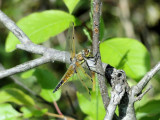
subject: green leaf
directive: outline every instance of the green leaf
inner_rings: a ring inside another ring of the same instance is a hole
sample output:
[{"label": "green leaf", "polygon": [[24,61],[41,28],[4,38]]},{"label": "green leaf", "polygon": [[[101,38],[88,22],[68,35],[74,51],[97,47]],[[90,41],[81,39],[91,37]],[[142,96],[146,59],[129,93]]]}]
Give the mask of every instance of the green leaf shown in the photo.
[{"label": "green leaf", "polygon": [[159,110],[160,106],[160,103],[159,105],[160,101],[160,100],[153,100],[149,102],[142,106],[143,107],[138,108],[138,112],[141,113],[147,113],[148,115],[159,114],[160,114],[160,108]]},{"label": "green leaf", "polygon": [[20,116],[22,115],[14,109],[10,104],[0,104],[0,120],[12,120]]},{"label": "green leaf", "polygon": [[33,115],[33,116],[40,117],[38,116],[42,116],[49,110],[47,108],[39,110],[34,110]]},{"label": "green leaf", "polygon": [[33,116],[32,111],[26,107],[22,107],[20,110],[23,114],[24,119],[25,118],[29,118]]},{"label": "green leaf", "polygon": [[54,93],[53,94],[53,89],[49,90],[43,89],[42,90],[40,94],[45,100],[49,102],[58,101],[60,98],[61,94],[61,90],[59,90]]},{"label": "green leaf", "polygon": [[25,72],[24,71],[21,75],[21,77],[24,79],[28,78],[32,76],[35,70],[36,69],[32,69],[30,70],[29,70]]},{"label": "green leaf", "polygon": [[68,9],[70,14],[72,14],[73,11],[76,6],[80,0],[63,0],[66,5]]},{"label": "green leaf", "polygon": [[90,116],[87,116],[87,118],[86,116],[84,120],[92,120],[94,119]]},{"label": "green leaf", "polygon": [[109,64],[117,68],[118,69],[123,69],[126,73],[127,75],[133,79],[138,80],[143,77],[150,68],[150,57],[149,53],[143,44],[136,40],[128,38],[111,38],[100,44],[100,51],[102,59],[102,62]]},{"label": "green leaf", "polygon": [[49,109],[44,109],[38,110],[32,107],[23,107],[20,109],[23,114],[24,119],[25,118],[29,118],[33,116],[38,117],[44,115],[48,110]]},{"label": "green leaf", "polygon": [[46,101],[51,102],[59,100],[61,95],[61,90],[59,90],[54,93],[53,92],[54,89],[58,83],[58,80],[52,75],[54,74],[49,71],[41,69],[37,69],[35,72],[35,74],[40,85],[41,85],[41,89],[40,96],[44,98]]},{"label": "green leaf", "polygon": [[0,103],[11,102],[13,102],[19,105],[26,105],[31,106],[35,105],[34,100],[29,96],[20,90],[15,88],[6,88],[8,89],[4,89],[0,91],[0,97],[1,95]]},{"label": "green leaf", "polygon": [[[17,22],[17,24],[31,40],[32,41],[35,43],[41,43],[47,41],[49,38],[54,36],[62,32],[69,27],[70,22],[74,22],[76,26],[78,23],[75,17],[65,12],[57,10],[47,10],[49,11],[39,12],[33,13],[23,18]],[[6,51],[9,52],[13,51],[16,47],[17,46],[15,45],[20,43],[18,39],[10,32],[7,38],[5,46]]]},{"label": "green leaf", "polygon": [[[146,114],[145,116],[138,119],[138,118],[136,119],[141,120],[160,120],[160,114],[155,115],[155,114],[151,116]],[[136,116],[137,118],[137,115]]]},{"label": "green leaf", "polygon": [[[88,118],[92,119],[91,118],[93,119],[91,120],[96,120],[97,108],[97,103],[96,105],[97,101],[96,96],[96,92],[91,92],[91,100],[89,100],[81,94],[77,92],[77,95],[80,107],[83,112],[89,116]],[[104,119],[105,114],[105,110],[104,107],[100,93],[99,92],[98,99],[98,112],[99,110],[98,115],[98,120],[100,120]]]}]

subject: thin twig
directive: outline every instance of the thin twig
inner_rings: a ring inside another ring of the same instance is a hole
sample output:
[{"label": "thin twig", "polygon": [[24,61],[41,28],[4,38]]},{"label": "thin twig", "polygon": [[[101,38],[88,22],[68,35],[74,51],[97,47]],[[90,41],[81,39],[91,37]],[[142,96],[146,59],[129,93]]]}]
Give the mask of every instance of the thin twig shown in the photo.
[{"label": "thin twig", "polygon": [[56,101],[53,101],[53,103],[55,107],[55,108],[57,111],[59,115],[63,115],[60,109],[59,108],[59,107]]},{"label": "thin twig", "polygon": [[[99,56],[100,56],[99,49],[100,32],[100,21],[101,9],[102,5],[101,7],[101,1],[99,0],[94,0],[93,3],[93,9],[94,7],[93,12],[93,55],[96,55],[98,52]],[[107,111],[108,102],[109,104],[109,99],[107,87],[105,83],[105,79],[104,76],[102,76],[98,74],[98,78],[100,91],[102,96],[104,106]],[[96,70],[100,73],[104,73],[104,68],[103,70],[102,65],[101,58],[99,57],[96,67]]]},{"label": "thin twig", "polygon": [[[47,112],[46,111],[45,115],[57,118],[60,118],[68,120],[76,120],[74,118],[62,115],[58,115],[53,113]],[[34,107],[39,110],[41,110],[41,108],[39,106],[35,105]]]},{"label": "thin twig", "polygon": [[45,112],[46,115],[58,118],[64,118],[64,116],[63,115],[59,115],[52,113],[47,112],[46,114]]},{"label": "thin twig", "polygon": [[139,94],[144,88],[151,79],[160,69],[160,61],[158,64],[157,63],[153,69],[152,69],[139,81],[137,85],[133,87],[133,89],[135,96]]},{"label": "thin twig", "polygon": [[32,60],[23,64],[21,64],[15,67],[11,68],[7,70],[4,70],[0,72],[0,79],[4,78],[5,77],[10,76],[17,73],[22,72],[23,72],[30,69],[40,65],[46,63],[50,61],[50,58],[44,57],[39,58],[34,60]]},{"label": "thin twig", "polygon": [[52,113],[48,112],[44,113],[49,116],[57,118],[61,118],[65,120],[75,120],[75,119],[67,116],[59,115]]},{"label": "thin twig", "polygon": [[144,95],[148,92],[149,92],[149,91],[152,87],[151,85],[148,89],[147,87],[147,90],[146,90],[141,94],[135,98],[135,101],[140,101]]}]

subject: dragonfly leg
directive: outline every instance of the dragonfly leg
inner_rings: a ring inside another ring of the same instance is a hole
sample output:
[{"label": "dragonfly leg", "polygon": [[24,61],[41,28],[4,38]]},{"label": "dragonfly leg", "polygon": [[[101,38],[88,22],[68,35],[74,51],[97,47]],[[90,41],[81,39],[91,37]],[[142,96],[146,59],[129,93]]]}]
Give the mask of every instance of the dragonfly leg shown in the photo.
[{"label": "dragonfly leg", "polygon": [[94,57],[93,57],[95,61],[95,65],[96,65],[98,60],[100,57],[99,53],[98,51]]},{"label": "dragonfly leg", "polygon": [[101,75],[103,76],[105,75],[98,72],[95,70],[91,69],[87,61],[86,64],[89,70]]},{"label": "dragonfly leg", "polygon": [[[97,63],[99,57],[100,59],[100,51],[98,50],[97,52],[94,57],[95,61],[95,66]],[[100,44],[100,40],[98,44],[98,48],[99,50]]]},{"label": "dragonfly leg", "polygon": [[72,63],[72,58],[70,58],[70,63]]},{"label": "dragonfly leg", "polygon": [[75,67],[74,69],[74,73],[77,73],[77,71]]}]

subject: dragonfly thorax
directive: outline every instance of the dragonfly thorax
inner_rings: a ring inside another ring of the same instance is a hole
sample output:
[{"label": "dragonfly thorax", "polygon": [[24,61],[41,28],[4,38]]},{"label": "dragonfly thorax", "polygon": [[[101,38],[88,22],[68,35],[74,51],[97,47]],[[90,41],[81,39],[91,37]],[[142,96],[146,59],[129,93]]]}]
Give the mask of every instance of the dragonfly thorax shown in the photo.
[{"label": "dragonfly thorax", "polygon": [[82,50],[82,56],[86,58],[92,57],[91,56],[92,54],[90,49],[86,49]]},{"label": "dragonfly thorax", "polygon": [[91,50],[89,49],[85,49],[83,50],[76,55],[76,58],[77,62],[83,63],[85,59],[87,59],[91,57]]},{"label": "dragonfly thorax", "polygon": [[81,52],[76,55],[76,59],[79,61],[82,61],[83,60],[83,56]]}]

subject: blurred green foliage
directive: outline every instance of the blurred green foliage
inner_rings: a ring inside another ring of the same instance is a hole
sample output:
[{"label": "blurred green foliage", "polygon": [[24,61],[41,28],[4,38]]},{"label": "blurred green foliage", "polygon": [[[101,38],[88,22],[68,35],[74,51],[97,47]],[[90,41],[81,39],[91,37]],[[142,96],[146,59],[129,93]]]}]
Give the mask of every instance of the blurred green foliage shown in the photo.
[{"label": "blurred green foliage", "polygon": [[1,98],[0,103],[11,102],[15,103],[19,105],[21,105],[34,106],[35,104],[34,100],[29,96],[27,95],[22,91],[18,89],[14,88],[9,88],[7,89],[2,89],[0,92]]},{"label": "blurred green foliage", "polygon": [[[75,87],[70,81],[62,87],[62,91],[60,90],[53,94],[52,92],[54,88],[63,75],[66,70],[65,65],[61,63],[56,62],[46,64],[32,70],[16,75],[18,81],[22,83],[36,93],[36,95],[32,94],[12,80],[12,78],[7,78],[1,79],[0,88],[0,120],[19,120],[27,118],[33,120],[53,120],[57,118],[45,114],[48,113],[53,113],[57,114],[56,105],[52,103],[56,101],[62,113],[67,116],[81,120],[83,119],[90,120],[96,119],[101,120],[105,114],[102,101],[100,94],[97,95],[97,91],[91,92],[91,102],[78,92],[76,95]],[[128,38],[123,22],[124,19],[121,12],[118,1],[103,0],[102,16],[100,24],[100,36],[101,42],[100,49],[103,62],[108,63],[119,69],[123,69],[127,73],[129,85],[134,85],[138,81],[160,60],[160,29],[160,3],[158,0],[140,1],[137,0],[133,1],[129,1],[129,6],[128,4],[130,14],[128,18],[132,25],[134,33],[135,33],[134,38]],[[40,43],[47,47],[62,49],[64,50],[64,45],[66,38],[66,30],[69,26],[70,21],[76,22],[75,33],[77,39],[82,46],[87,48],[90,47],[92,40],[92,14],[90,10],[91,1],[79,0],[11,0],[5,0],[0,3],[2,11],[6,13],[10,18],[16,22],[19,27],[23,30],[34,43]],[[17,43],[19,43],[15,36],[11,33],[0,23],[0,63],[4,65],[6,69],[36,58],[39,56],[25,52],[26,51],[17,50],[13,51]],[[153,88],[150,94],[145,95],[143,99],[135,105],[138,119],[141,120],[159,120],[160,116],[159,106],[160,94],[160,72],[151,80]]]}]

